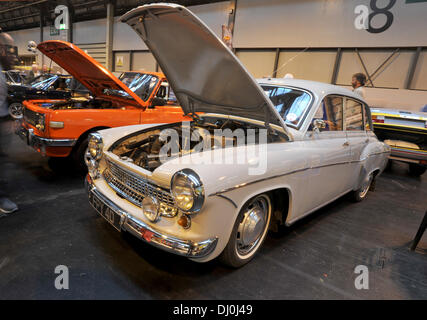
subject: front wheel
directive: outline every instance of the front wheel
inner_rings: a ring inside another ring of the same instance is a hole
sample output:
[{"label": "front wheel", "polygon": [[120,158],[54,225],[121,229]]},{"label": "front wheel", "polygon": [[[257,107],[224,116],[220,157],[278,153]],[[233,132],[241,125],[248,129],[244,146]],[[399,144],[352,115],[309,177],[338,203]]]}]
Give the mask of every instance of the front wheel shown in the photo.
[{"label": "front wheel", "polygon": [[420,176],[425,173],[425,172],[427,168],[421,165],[413,163],[410,163],[409,166],[409,173],[414,176]]},{"label": "front wheel", "polygon": [[270,197],[266,194],[262,194],[253,198],[243,207],[238,216],[235,223],[227,245],[219,258],[226,265],[237,268],[242,266],[250,261],[261,246],[266,236],[271,218],[272,209]]},{"label": "front wheel", "polygon": [[9,114],[14,120],[18,120],[22,118],[23,116],[23,107],[22,103],[16,102],[9,104]]},{"label": "front wheel", "polygon": [[368,193],[368,192],[373,184],[374,178],[374,176],[371,172],[365,179],[362,184],[360,188],[358,190],[352,191],[351,196],[353,201],[358,202],[359,202],[365,199]]},{"label": "front wheel", "polygon": [[75,146],[72,154],[72,158],[76,168],[78,172],[82,174],[86,174],[88,170],[86,163],[87,159],[88,138],[85,138],[84,140],[80,142],[77,146]]}]

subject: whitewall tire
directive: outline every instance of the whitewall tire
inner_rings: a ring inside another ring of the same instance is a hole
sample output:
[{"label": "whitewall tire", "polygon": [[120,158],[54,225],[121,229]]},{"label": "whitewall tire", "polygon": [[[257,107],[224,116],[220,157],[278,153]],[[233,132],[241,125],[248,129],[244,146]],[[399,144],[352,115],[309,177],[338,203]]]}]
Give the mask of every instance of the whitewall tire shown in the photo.
[{"label": "whitewall tire", "polygon": [[261,246],[267,234],[272,214],[272,209],[271,200],[268,194],[262,194],[253,198],[246,203],[240,212],[236,220],[229,240],[226,247],[219,257],[222,262],[227,265],[236,268],[248,263],[254,256]]}]

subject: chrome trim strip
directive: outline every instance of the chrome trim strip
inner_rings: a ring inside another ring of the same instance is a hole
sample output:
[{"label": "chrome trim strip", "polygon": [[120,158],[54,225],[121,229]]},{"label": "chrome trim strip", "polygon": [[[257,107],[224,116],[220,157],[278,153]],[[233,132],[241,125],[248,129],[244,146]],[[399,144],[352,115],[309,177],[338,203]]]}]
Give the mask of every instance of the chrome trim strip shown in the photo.
[{"label": "chrome trim strip", "polygon": [[224,193],[250,185],[268,180],[281,177],[292,174],[305,171],[307,170],[316,169],[332,166],[346,164],[359,163],[364,161],[369,157],[375,155],[384,154],[388,154],[391,152],[380,152],[378,153],[373,153],[371,154],[367,157],[363,159],[353,161],[349,161],[336,163],[319,166],[313,167],[309,167],[292,171],[286,173],[273,176],[257,180],[247,183],[240,184],[233,187],[232,187],[210,194],[209,197],[218,196]]},{"label": "chrome trim strip", "polygon": [[403,158],[395,156],[389,156],[389,159],[403,162],[410,163],[420,164],[421,166],[420,160],[415,160],[407,158]]},{"label": "chrome trim strip", "polygon": [[101,193],[92,182],[90,177],[85,178],[86,191],[94,195],[112,210],[121,216],[121,230],[127,231],[147,243],[164,250],[172,253],[190,258],[200,258],[205,257],[212,253],[215,249],[218,241],[217,237],[212,238],[197,242],[180,239],[170,235],[164,234],[141,221],[119,207],[113,202]]},{"label": "chrome trim strip", "polygon": [[237,204],[231,199],[221,194],[220,194],[216,195],[216,196],[224,199],[229,201],[236,209],[238,208]]},{"label": "chrome trim strip", "polygon": [[209,195],[209,197],[213,196],[217,196],[223,193],[224,193],[243,187],[254,184],[260,182],[276,178],[288,175],[299,172],[305,171],[310,169],[312,168],[305,168],[303,169],[295,170],[290,172],[278,175],[265,178],[253,181],[248,183],[244,183],[236,186],[221,190],[221,191],[214,193]]},{"label": "chrome trim strip", "polygon": [[391,156],[397,157],[405,159],[416,160],[427,160],[427,154],[425,151],[419,150],[412,150],[399,148],[391,147]]}]

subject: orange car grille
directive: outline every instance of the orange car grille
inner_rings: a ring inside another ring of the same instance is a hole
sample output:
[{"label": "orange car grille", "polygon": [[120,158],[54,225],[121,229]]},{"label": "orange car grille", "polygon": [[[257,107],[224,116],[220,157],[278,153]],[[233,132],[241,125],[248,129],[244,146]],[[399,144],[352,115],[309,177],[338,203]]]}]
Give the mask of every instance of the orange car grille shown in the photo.
[{"label": "orange car grille", "polygon": [[29,109],[25,108],[24,109],[24,119],[25,121],[33,126],[36,126],[37,118],[37,113]]}]

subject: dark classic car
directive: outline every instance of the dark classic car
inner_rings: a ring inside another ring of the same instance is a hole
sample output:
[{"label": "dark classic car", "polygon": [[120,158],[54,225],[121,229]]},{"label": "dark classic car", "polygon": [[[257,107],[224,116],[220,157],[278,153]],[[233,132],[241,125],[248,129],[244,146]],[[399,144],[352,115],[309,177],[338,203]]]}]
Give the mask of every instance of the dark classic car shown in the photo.
[{"label": "dark classic car", "polygon": [[25,80],[25,74],[23,71],[15,70],[10,70],[8,71],[2,71],[4,75],[6,83],[9,85],[20,85],[24,84]]},{"label": "dark classic car", "polygon": [[419,176],[423,174],[427,168],[427,113],[421,112],[413,112],[405,110],[400,110],[373,108],[371,109],[374,131],[380,140],[383,141],[391,147],[391,152],[390,159],[398,161],[409,163],[409,171],[412,175]]},{"label": "dark classic car", "polygon": [[12,84],[8,85],[8,95],[9,113],[12,118],[17,119],[21,119],[23,115],[22,110],[23,106],[22,102],[25,100],[42,99],[59,99],[70,98],[73,92],[83,93],[89,91],[85,88],[70,75],[44,74],[37,77],[27,84],[19,85]]}]

